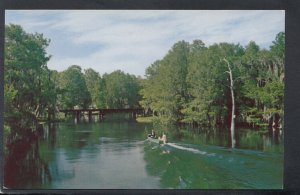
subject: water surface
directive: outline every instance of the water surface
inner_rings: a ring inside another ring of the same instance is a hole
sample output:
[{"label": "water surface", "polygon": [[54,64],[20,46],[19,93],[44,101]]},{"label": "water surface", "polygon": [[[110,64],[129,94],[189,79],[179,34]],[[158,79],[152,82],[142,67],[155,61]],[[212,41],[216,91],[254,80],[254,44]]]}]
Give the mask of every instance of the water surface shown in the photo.
[{"label": "water surface", "polygon": [[152,125],[123,120],[109,120],[105,121],[87,122],[82,121],[78,123],[68,122],[48,125],[36,141],[27,142],[23,141],[11,147],[5,166],[5,187],[19,189],[133,189],[259,189],[281,189],[283,177],[283,139],[280,135],[275,138],[271,136],[257,132],[251,132],[247,130],[239,130],[238,149],[228,149],[229,142],[227,133],[214,130],[198,130],[186,128],[180,130],[175,127],[169,127],[165,129],[169,139],[169,145],[159,145],[146,139],[147,134],[152,130]]}]

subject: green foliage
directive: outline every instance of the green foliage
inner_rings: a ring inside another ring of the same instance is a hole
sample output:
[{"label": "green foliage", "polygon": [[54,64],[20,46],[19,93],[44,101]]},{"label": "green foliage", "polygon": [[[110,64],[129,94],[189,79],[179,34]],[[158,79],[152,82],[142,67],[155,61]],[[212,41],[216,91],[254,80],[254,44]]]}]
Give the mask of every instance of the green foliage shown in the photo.
[{"label": "green foliage", "polygon": [[164,123],[171,122],[179,122],[205,124],[209,125],[214,124],[223,124],[227,122],[230,116],[231,110],[231,96],[229,88],[230,83],[227,65],[223,59],[226,58],[231,66],[234,82],[234,93],[236,101],[236,113],[238,122],[246,122],[257,125],[263,125],[266,121],[266,116],[270,117],[275,113],[282,113],[283,109],[284,73],[284,33],[280,32],[277,36],[269,50],[261,50],[253,40],[245,48],[237,44],[221,43],[212,45],[208,47],[200,40],[195,40],[192,44],[182,41],[175,44],[163,59],[155,61],[146,71],[146,79],[142,81],[142,88],[140,92],[142,99],[139,103],[145,108],[150,108],[158,118],[154,120],[160,120]]},{"label": "green foliage", "polygon": [[105,94],[104,92],[105,100],[105,104],[107,108],[132,108],[139,107],[138,100],[139,102],[140,97],[138,93],[140,89],[140,85],[138,80],[134,75],[126,74],[123,72],[119,70],[118,70],[108,74],[104,74],[103,77],[103,81],[105,84]]},{"label": "green foliage", "polygon": [[283,115],[284,90],[285,36],[283,32],[278,33],[269,50],[261,49],[253,40],[244,48],[238,44],[220,43],[207,46],[200,40],[195,40],[191,43],[180,41],[174,44],[168,52],[161,60],[157,60],[146,69],[146,79],[137,78],[133,75],[127,74],[119,70],[101,76],[92,69],[82,71],[80,66],[74,65],[62,72],[49,70],[46,65],[50,57],[45,50],[51,41],[37,33],[33,34],[27,33],[19,25],[5,25],[5,41],[4,58],[5,70],[4,81],[5,124],[14,125],[16,119],[21,124],[30,124],[38,118],[57,112],[57,108],[89,107],[106,108],[133,108],[142,106],[153,111],[154,116],[153,121],[167,124],[179,122],[205,124],[205,125],[226,124],[230,116],[232,106],[228,68],[224,58],[228,61],[231,67],[234,83],[233,90],[236,101],[236,113],[238,122],[246,122],[257,125],[264,125],[275,113]]},{"label": "green foliage", "polygon": [[[11,123],[10,125],[14,124],[17,120],[20,124],[31,123],[30,120],[33,122],[41,115],[45,112],[47,108],[51,107],[53,103],[51,99],[52,95],[51,91],[54,84],[49,78],[49,71],[46,64],[50,57],[46,52],[46,48],[49,44],[50,40],[44,38],[42,34],[35,33],[35,34],[26,33],[20,25],[5,25],[5,36],[4,63],[5,73],[4,77],[5,89],[4,93],[5,95],[5,116],[6,118],[5,123]],[[25,119],[25,115],[30,116],[29,118]],[[23,120],[29,120],[26,122]]]},{"label": "green foliage", "polygon": [[190,52],[189,43],[182,41],[176,43],[164,58],[163,60],[157,61],[152,64],[146,71],[147,80],[141,83],[143,89],[139,92],[143,97],[142,101],[139,103],[146,108],[150,108],[156,113],[160,116],[161,120],[165,122],[170,121],[174,122],[182,118],[181,110],[186,102],[188,98],[186,78],[187,74],[188,57]]},{"label": "green foliage", "polygon": [[102,108],[104,107],[104,103],[103,99],[101,95],[102,94],[104,93],[104,89],[105,88],[101,87],[101,78],[99,74],[95,71],[92,69],[90,68],[84,71],[84,77],[86,84],[88,90],[91,95],[91,102],[92,100],[91,106],[95,108]]},{"label": "green foliage", "polygon": [[4,110],[5,116],[7,116],[13,112],[15,108],[13,107],[13,103],[14,99],[16,96],[18,91],[14,89],[14,86],[12,85],[6,84],[5,82],[4,87]]},{"label": "green foliage", "polygon": [[283,102],[284,90],[284,86],[282,82],[278,81],[267,82],[266,84],[258,93],[258,97],[260,101],[268,107],[275,108],[279,108],[283,109]]},{"label": "green foliage", "polygon": [[105,74],[102,79],[99,74],[92,69],[87,69],[82,73],[81,67],[76,65],[71,66],[66,70],[62,72],[52,71],[47,68],[46,64],[50,57],[46,52],[46,48],[49,44],[50,40],[44,38],[42,34],[35,33],[35,34],[26,33],[21,26],[15,25],[5,26],[5,116],[16,119],[7,121],[19,120],[14,117],[20,117],[25,113],[35,120],[41,117],[45,117],[49,113],[54,114],[58,109],[80,107],[85,108],[89,107],[106,108],[116,108],[139,107],[138,103],[140,96],[138,92],[140,89],[140,80],[132,75],[126,74],[120,71],[116,71],[110,74]]},{"label": "green foliage", "polygon": [[273,44],[271,47],[271,52],[278,57],[282,59],[286,58],[285,57],[285,33],[283,32],[279,32],[281,33],[278,33],[274,41],[272,42]]},{"label": "green foliage", "polygon": [[61,91],[62,92],[60,97],[59,102],[61,108],[73,108],[76,106],[83,108],[87,108],[90,105],[91,101],[91,96],[86,85],[85,78],[84,80],[84,75],[81,71],[81,67],[76,65],[72,65],[66,70],[60,73],[59,84]]}]

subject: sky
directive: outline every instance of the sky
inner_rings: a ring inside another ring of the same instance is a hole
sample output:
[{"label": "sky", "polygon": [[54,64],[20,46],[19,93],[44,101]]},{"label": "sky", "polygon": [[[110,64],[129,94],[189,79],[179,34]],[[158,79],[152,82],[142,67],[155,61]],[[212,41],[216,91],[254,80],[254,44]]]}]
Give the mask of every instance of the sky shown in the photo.
[{"label": "sky", "polygon": [[179,41],[183,40],[191,42],[196,39],[202,40],[208,46],[215,43],[226,42],[240,44],[245,47],[250,41],[254,41],[262,48],[268,49],[274,40],[278,32],[285,31],[285,12],[282,10],[237,10],[233,11],[229,10],[137,10],[5,10],[5,24],[20,24],[27,33],[41,33],[52,41],[46,51],[52,56],[47,65],[49,69],[62,71],[75,64],[81,66],[83,70],[91,67],[102,75],[105,73],[110,73],[116,70],[121,70],[128,73],[144,77],[146,68],[155,61],[163,58],[174,44]]}]

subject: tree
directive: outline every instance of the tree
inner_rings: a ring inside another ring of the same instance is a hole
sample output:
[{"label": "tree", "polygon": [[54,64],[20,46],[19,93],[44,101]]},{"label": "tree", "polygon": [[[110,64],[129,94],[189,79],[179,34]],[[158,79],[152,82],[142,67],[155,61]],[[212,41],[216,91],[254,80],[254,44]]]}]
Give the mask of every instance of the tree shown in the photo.
[{"label": "tree", "polygon": [[219,60],[225,62],[226,69],[228,69],[224,72],[229,74],[229,79],[225,80],[229,80],[229,84],[225,84],[230,90],[230,96],[229,101],[231,98],[231,103],[228,104],[229,107],[231,104],[231,109],[227,109],[231,111],[230,130],[231,138],[231,148],[235,148],[236,144],[235,135],[235,130],[236,108],[236,99],[235,97],[239,92],[238,86],[236,86],[236,81],[237,83],[239,78],[240,80],[241,71],[240,73],[241,66],[241,62],[240,58],[244,55],[244,49],[239,45],[230,44],[226,43],[221,43],[219,44],[220,52],[220,56],[224,58]]},{"label": "tree", "polygon": [[173,46],[167,54],[162,60],[157,61],[150,66],[146,71],[147,81],[143,82],[143,86],[145,89],[140,92],[143,96],[142,104],[145,105],[153,110],[155,114],[159,115],[161,121],[170,122],[176,122],[182,120],[183,115],[181,111],[183,108],[187,100],[187,88],[186,81],[188,61],[189,52],[190,48],[188,43],[184,41],[177,42]]},{"label": "tree", "polygon": [[5,84],[5,94],[6,110],[5,114],[6,120],[4,121],[12,126],[16,125],[23,127],[34,126],[38,117],[44,112],[46,108],[51,106],[52,102],[47,99],[48,95],[46,91],[51,87],[47,80],[43,79],[48,75],[49,71],[46,64],[50,57],[46,52],[46,47],[51,43],[49,39],[44,38],[42,34],[35,33],[35,34],[26,33],[21,26],[11,24],[5,26],[5,39],[4,62],[5,74],[4,78]]},{"label": "tree", "polygon": [[242,111],[247,122],[249,122],[257,126],[264,126],[265,123],[269,124],[270,129],[273,126],[278,127],[283,118],[283,105],[284,73],[284,32],[279,32],[269,50],[259,50],[259,47],[254,42],[250,42],[246,48],[246,52],[243,57],[244,71],[243,69],[244,80],[243,91],[244,105]]},{"label": "tree", "polygon": [[274,44],[270,46],[272,57],[273,62],[277,67],[277,73],[276,75],[281,82],[285,81],[284,80],[284,73],[285,55],[285,33],[283,32],[281,32],[276,35],[275,41],[271,42]]},{"label": "tree", "polygon": [[230,89],[232,102],[231,117],[231,125],[230,127],[232,148],[235,148],[236,143],[235,138],[235,107],[236,107],[235,104],[234,86],[234,82],[232,72],[231,66],[227,59],[225,57],[224,60],[226,63],[228,67],[228,71],[227,71],[229,75],[230,79]]},{"label": "tree", "polygon": [[59,86],[62,92],[59,102],[61,108],[74,108],[74,106],[78,106],[83,108],[87,108],[91,103],[91,96],[88,90],[84,77],[83,73],[81,71],[81,67],[77,65],[72,65],[66,70],[60,73],[59,80]]},{"label": "tree", "polygon": [[210,66],[208,61],[210,54],[208,49],[202,41],[196,39],[191,46],[191,51],[189,57],[188,71],[186,80],[187,84],[188,96],[188,100],[181,112],[185,115],[182,122],[194,124],[205,124],[210,125],[212,113],[211,110],[212,101],[214,93],[213,86],[214,88],[213,79],[214,78],[213,71],[213,66]]},{"label": "tree", "polygon": [[105,89],[103,88],[101,88],[101,79],[100,74],[93,70],[94,69],[89,68],[84,71],[84,77],[86,84],[88,90],[91,95],[92,105],[92,107],[101,108],[104,102],[103,101],[102,99],[101,101],[101,93],[104,93],[101,91]]},{"label": "tree", "polygon": [[104,73],[103,78],[105,85],[105,94],[106,104],[107,108],[130,108],[139,107],[139,103],[140,97],[138,93],[140,89],[139,81],[138,80],[135,76],[127,74],[119,70],[118,70],[109,74],[105,74]]},{"label": "tree", "polygon": [[162,79],[159,79],[160,76],[159,71],[161,67],[161,61],[156,61],[152,64],[146,70],[146,79],[141,82],[142,87],[139,93],[142,97],[142,99],[140,103],[144,108],[148,110],[150,109],[155,113],[159,112],[161,107],[158,101],[163,98],[162,97],[163,94],[162,85],[160,85],[156,82],[161,82]]}]

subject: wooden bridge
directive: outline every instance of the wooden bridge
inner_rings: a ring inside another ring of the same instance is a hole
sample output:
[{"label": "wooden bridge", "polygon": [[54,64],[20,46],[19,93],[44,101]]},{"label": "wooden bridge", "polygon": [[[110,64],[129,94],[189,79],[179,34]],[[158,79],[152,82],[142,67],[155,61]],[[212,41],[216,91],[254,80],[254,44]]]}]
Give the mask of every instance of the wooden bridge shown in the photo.
[{"label": "wooden bridge", "polygon": [[144,114],[144,109],[142,108],[133,108],[115,109],[103,109],[91,108],[88,108],[84,109],[68,109],[58,110],[61,112],[65,113],[65,116],[67,116],[67,114],[71,113],[75,115],[77,120],[79,120],[81,115],[87,113],[90,121],[92,117],[92,115],[96,113],[99,117],[99,119],[103,119],[104,115],[110,113],[131,113],[133,118],[136,118],[136,115],[139,114]]}]

